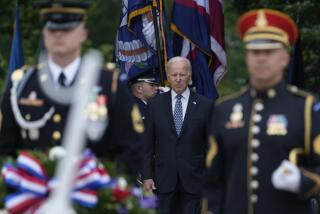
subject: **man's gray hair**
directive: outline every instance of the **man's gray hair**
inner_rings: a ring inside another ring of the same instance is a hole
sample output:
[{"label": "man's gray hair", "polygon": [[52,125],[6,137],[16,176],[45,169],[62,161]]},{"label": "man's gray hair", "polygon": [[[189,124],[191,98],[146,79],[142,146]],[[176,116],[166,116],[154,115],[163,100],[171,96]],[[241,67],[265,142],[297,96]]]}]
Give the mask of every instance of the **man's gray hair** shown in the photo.
[{"label": "man's gray hair", "polygon": [[180,62],[184,62],[186,66],[186,69],[190,72],[188,73],[192,74],[192,69],[190,61],[186,58],[181,56],[177,56],[172,58],[168,61],[166,68],[166,72],[169,69],[170,65],[176,63]]}]

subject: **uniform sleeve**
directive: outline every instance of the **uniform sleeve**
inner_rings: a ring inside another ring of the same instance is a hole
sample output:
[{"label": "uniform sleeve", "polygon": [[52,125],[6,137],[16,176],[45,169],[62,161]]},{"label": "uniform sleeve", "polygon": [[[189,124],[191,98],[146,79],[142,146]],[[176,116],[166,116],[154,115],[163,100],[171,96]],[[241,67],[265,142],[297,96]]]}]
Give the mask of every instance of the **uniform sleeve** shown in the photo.
[{"label": "uniform sleeve", "polygon": [[5,91],[1,105],[1,116],[0,141],[0,155],[16,155],[16,148],[18,148],[19,144],[20,140],[21,142],[20,135],[20,129],[14,117],[11,106],[10,101],[10,93],[11,83],[9,83]]},{"label": "uniform sleeve", "polygon": [[[312,107],[310,112],[310,116],[306,116],[306,124],[305,131],[310,133],[310,141],[305,143],[305,151],[307,154],[306,160],[304,160],[302,164],[301,173],[300,194],[304,197],[309,197],[316,194],[320,194],[320,134],[320,102],[316,102]],[[310,124],[310,126],[307,125]]]},{"label": "uniform sleeve", "polygon": [[107,131],[104,137],[103,143],[99,147],[95,146],[95,153],[99,155],[115,161],[124,167],[127,174],[133,178],[141,171],[141,163],[142,159],[141,148],[141,136],[144,130],[143,124],[138,106],[134,102],[133,98],[130,92],[125,78],[120,76],[115,72],[112,77],[110,101],[110,105],[108,105],[109,115],[109,122]]},{"label": "uniform sleeve", "polygon": [[154,167],[153,166],[154,162],[155,140],[154,135],[155,137],[154,128],[154,119],[152,113],[153,115],[153,107],[154,103],[150,100],[147,106],[145,116],[146,114],[145,125],[146,129],[143,138],[144,151],[143,172],[143,178],[144,180],[149,179],[153,179],[153,171]]},{"label": "uniform sleeve", "polygon": [[222,213],[223,193],[224,182],[223,163],[223,151],[222,140],[219,134],[219,112],[218,108],[215,108],[212,114],[210,123],[211,123],[210,127],[209,136],[209,149],[207,154],[206,163],[208,171],[204,188],[203,193],[204,198],[203,199],[203,209],[206,214],[212,213],[217,214]]}]

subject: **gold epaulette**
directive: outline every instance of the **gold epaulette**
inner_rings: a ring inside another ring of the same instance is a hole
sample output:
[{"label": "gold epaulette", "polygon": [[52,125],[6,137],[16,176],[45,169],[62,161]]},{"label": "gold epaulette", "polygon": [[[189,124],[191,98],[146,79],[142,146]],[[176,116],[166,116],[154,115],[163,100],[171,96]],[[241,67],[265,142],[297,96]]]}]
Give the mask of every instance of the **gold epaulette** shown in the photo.
[{"label": "gold epaulette", "polygon": [[216,102],[216,104],[220,104],[226,101],[237,98],[243,95],[248,89],[248,87],[242,87],[239,91],[229,95],[219,98]]},{"label": "gold epaulette", "polygon": [[34,65],[24,65],[20,68],[19,68],[12,72],[11,76],[11,80],[14,82],[18,81],[19,82],[23,79],[27,71],[31,69],[38,70],[42,68],[43,64],[41,62],[40,64]]},{"label": "gold epaulette", "polygon": [[297,86],[292,85],[288,85],[287,88],[287,90],[293,94],[304,97],[312,96],[313,97],[315,96],[309,92],[299,89]]},{"label": "gold epaulette", "polygon": [[23,79],[26,69],[27,71],[27,66],[25,65],[20,68],[13,71],[11,75],[11,80],[14,82],[19,82]]}]

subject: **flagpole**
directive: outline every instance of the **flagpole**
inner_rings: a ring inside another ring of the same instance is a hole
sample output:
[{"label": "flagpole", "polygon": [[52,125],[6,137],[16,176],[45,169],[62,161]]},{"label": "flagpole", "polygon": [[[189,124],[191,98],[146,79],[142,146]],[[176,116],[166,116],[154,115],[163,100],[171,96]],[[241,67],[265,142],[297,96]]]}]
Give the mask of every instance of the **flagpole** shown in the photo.
[{"label": "flagpole", "polygon": [[[152,0],[152,14],[154,26],[155,34],[156,45],[157,51],[157,55],[159,64],[160,82],[161,86],[165,86],[165,72],[163,62],[163,55],[161,47],[160,38],[159,28],[157,16],[157,5],[160,3],[156,0]],[[159,12],[161,12],[160,10]]]}]

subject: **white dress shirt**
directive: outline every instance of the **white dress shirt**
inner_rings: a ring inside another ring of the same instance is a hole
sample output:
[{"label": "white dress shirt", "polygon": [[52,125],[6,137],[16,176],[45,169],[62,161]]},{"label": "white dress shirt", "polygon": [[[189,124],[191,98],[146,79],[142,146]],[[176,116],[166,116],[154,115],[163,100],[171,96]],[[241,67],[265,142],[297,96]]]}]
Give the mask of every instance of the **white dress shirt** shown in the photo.
[{"label": "white dress shirt", "polygon": [[[190,89],[188,88],[180,95],[182,95],[181,102],[182,102],[183,116],[183,120],[184,120],[186,112],[187,107],[190,94]],[[171,90],[172,107],[172,111],[174,115],[174,111],[177,98],[176,99],[177,93],[173,90]]]},{"label": "white dress shirt", "polygon": [[75,77],[77,72],[79,69],[81,60],[80,57],[79,57],[74,60],[74,61],[64,68],[61,67],[54,62],[49,57],[48,64],[50,69],[51,75],[52,73],[54,83],[57,83],[58,85],[58,79],[61,72],[63,71],[64,74],[66,78],[65,81],[65,85],[68,86],[71,84]]}]

